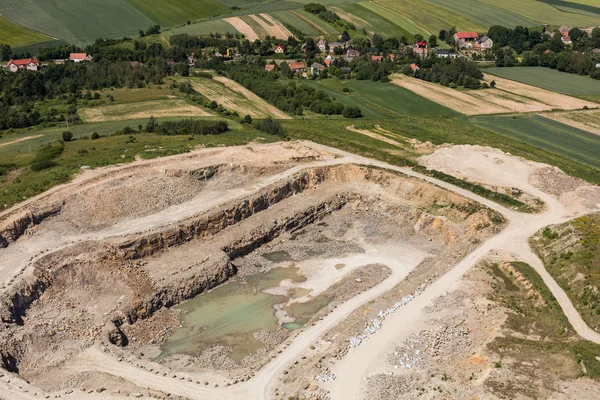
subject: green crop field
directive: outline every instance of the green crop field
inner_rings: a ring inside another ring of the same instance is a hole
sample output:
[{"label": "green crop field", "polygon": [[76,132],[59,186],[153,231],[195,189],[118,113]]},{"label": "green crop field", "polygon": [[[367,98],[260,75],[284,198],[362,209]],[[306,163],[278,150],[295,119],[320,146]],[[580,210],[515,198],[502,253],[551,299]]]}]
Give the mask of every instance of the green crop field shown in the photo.
[{"label": "green crop field", "polygon": [[[391,21],[406,31],[412,34],[420,34],[426,37],[434,33],[417,24],[406,16],[398,12],[388,8],[380,4],[372,2],[364,2],[359,5]],[[439,32],[435,32],[436,36]]]},{"label": "green crop field", "polygon": [[[577,9],[578,5],[574,2],[568,2],[560,0],[504,0],[500,2],[496,0],[476,0],[482,3],[504,9],[542,24],[544,23],[557,26],[565,25],[572,26],[580,26],[584,27],[597,25],[600,17],[600,14],[596,15]],[[570,7],[569,11],[563,10],[558,7],[559,4],[565,7]]]},{"label": "green crop field", "polygon": [[521,15],[504,9],[474,0],[469,1],[468,7],[462,0],[426,0],[432,3],[436,4],[441,7],[449,9],[462,14],[487,26],[500,25],[508,27],[523,26],[534,26],[540,24]]},{"label": "green crop field", "polygon": [[[436,103],[430,101],[410,91],[392,84],[368,81],[330,79],[319,81],[307,81],[302,83],[323,91],[333,98],[347,105],[360,107],[365,118],[390,118],[404,116],[427,116],[431,117],[457,115],[457,113]],[[349,88],[351,93],[343,93],[342,88]]]},{"label": "green crop field", "polygon": [[186,23],[188,20],[193,21],[222,14],[228,12],[229,8],[222,4],[216,0],[126,0],[138,8],[158,23],[164,26],[172,26]]},{"label": "green crop field", "polygon": [[16,24],[10,21],[1,15],[0,16],[0,43],[9,45],[14,48],[22,47],[52,40],[52,38],[44,34],[27,29]]},{"label": "green crop field", "polygon": [[490,130],[504,136],[521,141],[580,163],[595,167],[597,175],[600,168],[600,136],[581,130],[566,125],[537,115],[526,116],[481,116],[469,118],[471,122],[476,125]]},{"label": "green crop field", "polygon": [[198,22],[168,30],[164,32],[164,35],[168,37],[179,34],[200,35],[207,35],[211,33],[219,33],[224,34],[228,32],[233,33],[239,33],[232,25],[221,19],[216,20],[211,20]]},{"label": "green crop field", "polygon": [[504,68],[488,68],[483,71],[488,73],[504,78],[513,80],[552,91],[565,94],[574,95],[600,95],[600,81],[592,79],[590,77],[571,74],[548,68],[540,67],[508,67]]},{"label": "green crop field", "polygon": [[316,27],[305,20],[300,18],[295,14],[290,11],[277,11],[270,13],[271,16],[283,24],[292,26],[297,29],[301,31],[304,35],[311,36],[316,36],[324,33]]},{"label": "green crop field", "polygon": [[341,18],[356,25],[357,28],[361,29],[365,29],[370,33],[377,33],[384,37],[392,37],[399,38],[404,36],[410,40],[414,39],[414,32],[410,32],[397,25],[393,22],[372,11],[358,3],[343,5],[332,8],[332,11],[337,11]]},{"label": "green crop field", "polygon": [[435,4],[417,0],[405,0],[401,1],[391,0],[376,0],[377,3],[402,15],[412,21],[417,25],[428,31],[436,34],[442,29],[448,29],[453,26],[460,30],[487,31],[488,27],[484,24],[464,15],[464,12],[456,12],[442,8]]},{"label": "green crop field", "polygon": [[138,30],[147,28],[156,22],[134,6],[123,0],[55,0],[51,1],[43,0],[1,0],[0,5],[0,13],[15,22],[24,26],[79,45],[90,43],[101,37],[121,37],[137,34]]},{"label": "green crop field", "polygon": [[315,29],[319,31],[319,34],[331,35],[335,35],[341,33],[340,29],[335,27],[331,25],[314,14],[313,14],[302,9],[290,10],[290,12],[296,17],[312,25]]}]

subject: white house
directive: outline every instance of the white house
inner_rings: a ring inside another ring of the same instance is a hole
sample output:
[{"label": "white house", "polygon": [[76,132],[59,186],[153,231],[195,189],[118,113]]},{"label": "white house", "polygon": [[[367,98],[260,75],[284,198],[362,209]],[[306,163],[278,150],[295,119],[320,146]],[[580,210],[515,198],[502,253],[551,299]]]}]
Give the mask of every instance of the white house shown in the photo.
[{"label": "white house", "polygon": [[482,37],[476,41],[476,47],[480,48],[482,50],[491,49],[493,45],[493,40],[487,36],[484,36]]},{"label": "white house", "polygon": [[35,71],[39,71],[40,64],[38,60],[34,58],[30,58],[26,59],[22,59],[16,60],[11,59],[6,65],[6,68],[12,72],[16,72],[24,70]]},{"label": "white house", "polygon": [[93,60],[93,56],[86,54],[88,53],[70,53],[70,60],[77,63],[87,61],[87,62],[91,62]]},{"label": "white house", "polygon": [[327,48],[327,44],[328,44],[326,40],[322,39],[320,39],[316,44],[317,46],[321,52],[325,52]]}]

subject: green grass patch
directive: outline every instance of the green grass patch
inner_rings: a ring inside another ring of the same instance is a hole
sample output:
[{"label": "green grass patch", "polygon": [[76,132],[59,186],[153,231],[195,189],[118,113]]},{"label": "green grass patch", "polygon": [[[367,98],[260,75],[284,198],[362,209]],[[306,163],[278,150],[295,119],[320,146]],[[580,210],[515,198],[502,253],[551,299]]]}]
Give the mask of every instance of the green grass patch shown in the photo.
[{"label": "green grass patch", "polygon": [[[598,16],[590,15],[586,15],[581,11],[576,10],[572,8],[571,11],[561,9],[554,4],[547,4],[551,1],[556,3],[556,0],[504,0],[500,2],[493,0],[476,0],[482,3],[500,8],[522,16],[542,24],[548,24],[558,26],[566,25],[569,26],[578,26],[583,27],[594,26],[598,24]],[[572,2],[561,1],[563,6],[573,7],[576,4]]]},{"label": "green grass patch", "polygon": [[[339,14],[343,19],[356,25],[360,29],[365,29],[370,33],[377,33],[384,37],[392,37],[399,38],[404,36],[410,40],[414,40],[414,32],[410,32],[395,24],[396,23],[367,8],[362,6],[362,3],[353,3],[355,4],[350,4],[338,6],[343,12],[359,18],[353,18],[345,17],[344,14]],[[335,11],[336,7],[332,10]]]},{"label": "green grass patch", "polygon": [[157,22],[126,1],[120,0],[55,0],[51,1],[43,0],[3,0],[0,4],[0,13],[18,24],[79,45],[93,43],[97,38],[120,37],[136,35],[139,29],[145,29]]},{"label": "green grass patch", "polygon": [[600,81],[592,79],[588,76],[584,76],[562,72],[548,68],[540,67],[506,67],[504,68],[487,68],[484,72],[504,78],[531,85],[555,92],[571,95],[593,95],[597,100],[600,96]]},{"label": "green grass patch", "polygon": [[527,143],[531,145],[559,155],[576,162],[590,166],[586,174],[595,181],[600,180],[600,136],[536,115],[527,115],[525,116],[483,116],[471,117],[470,121],[476,125],[490,130],[507,137]]},{"label": "green grass patch", "polygon": [[166,27],[184,24],[188,21],[193,21],[222,14],[228,12],[230,9],[216,0],[126,0],[138,8],[153,20]]},{"label": "green grass patch", "polygon": [[305,20],[299,17],[295,14],[290,11],[286,10],[287,11],[277,11],[269,14],[274,18],[283,24],[292,26],[307,36],[316,36],[320,35],[323,31],[317,29],[316,27]]},{"label": "green grass patch", "polygon": [[32,45],[38,43],[47,42],[52,39],[50,36],[25,28],[14,23],[0,14],[0,43],[7,44],[14,48],[22,47]]},{"label": "green grass patch", "polygon": [[208,35],[211,33],[219,33],[224,34],[228,32],[233,33],[240,33],[231,24],[221,19],[214,20],[202,21],[179,27],[165,31],[164,35],[168,37],[180,34],[199,35],[199,36]]},{"label": "green grass patch", "polygon": [[[370,81],[327,79],[326,80],[306,81],[300,83],[323,91],[331,97],[349,106],[357,106],[361,109],[365,118],[394,118],[406,116],[422,116],[433,117],[458,115],[458,113],[418,95],[408,90],[389,83],[374,82]],[[348,88],[351,92],[343,92],[343,88]]]},{"label": "green grass patch", "polygon": [[426,0],[429,2],[436,4],[441,7],[460,13],[486,26],[499,25],[512,28],[516,26],[524,26],[529,27],[538,25],[539,23],[516,13],[488,4],[482,3],[476,0],[471,0],[466,7],[464,1],[458,0]]},{"label": "green grass patch", "polygon": [[[392,22],[404,30],[413,34],[420,34],[427,37],[433,33],[427,30],[423,27],[417,24],[413,20],[398,12],[388,8],[378,3],[370,2],[363,2],[359,5],[369,10]],[[439,32],[435,32],[436,36]]]}]

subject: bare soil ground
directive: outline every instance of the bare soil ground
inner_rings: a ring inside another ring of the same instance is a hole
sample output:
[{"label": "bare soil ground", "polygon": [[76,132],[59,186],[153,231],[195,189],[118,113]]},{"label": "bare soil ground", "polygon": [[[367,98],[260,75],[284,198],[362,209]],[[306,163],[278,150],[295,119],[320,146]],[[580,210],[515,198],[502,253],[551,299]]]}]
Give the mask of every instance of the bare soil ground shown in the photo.
[{"label": "bare soil ground", "polygon": [[239,17],[229,17],[223,19],[230,24],[238,31],[244,35],[246,39],[250,41],[254,41],[260,38],[258,36],[254,31],[250,25],[249,25]]},{"label": "bare soil ground", "polygon": [[116,121],[132,119],[141,119],[153,116],[157,118],[162,117],[172,117],[176,116],[191,117],[204,117],[213,115],[204,108],[189,104],[182,100],[162,100],[111,105],[88,108],[83,108],[78,111],[81,118],[86,122],[97,122]]},{"label": "bare soil ground", "polygon": [[490,83],[493,79],[496,83],[496,88],[473,90],[459,90],[395,73],[392,77],[392,83],[403,87],[440,104],[466,115],[478,115],[520,112],[532,112],[556,110],[574,110],[581,109],[585,106],[595,108],[597,104],[565,95],[552,92],[521,83],[484,74],[484,81]]},{"label": "bare soil ground", "polygon": [[265,13],[262,13],[258,15],[251,15],[250,17],[254,19],[258,24],[267,31],[270,36],[274,36],[279,39],[286,40],[290,37],[294,36],[289,30],[278,21],[274,19],[269,15]]}]

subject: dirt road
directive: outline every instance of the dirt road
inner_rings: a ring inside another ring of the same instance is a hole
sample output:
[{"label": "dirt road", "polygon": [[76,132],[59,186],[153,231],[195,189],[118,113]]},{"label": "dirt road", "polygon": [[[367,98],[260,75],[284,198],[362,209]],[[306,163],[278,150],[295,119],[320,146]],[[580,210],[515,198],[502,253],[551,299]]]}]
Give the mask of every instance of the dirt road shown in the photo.
[{"label": "dirt road", "polygon": [[[600,335],[589,328],[581,318],[564,292],[547,272],[538,257],[532,253],[527,243],[529,237],[544,226],[564,222],[570,218],[569,212],[556,198],[533,187],[527,187],[527,191],[543,200],[547,207],[541,214],[523,214],[515,212],[463,189],[414,172],[408,169],[394,166],[324,146],[310,143],[311,147],[329,153],[336,153],[337,157],[292,168],[267,180],[281,178],[307,166],[344,164],[349,163],[371,165],[396,171],[422,179],[481,203],[501,213],[508,221],[508,226],[500,233],[482,244],[458,263],[451,270],[428,287],[422,295],[386,318],[381,330],[353,350],[333,368],[338,380],[324,386],[331,391],[331,399],[360,399],[365,376],[378,371],[377,363],[391,346],[410,332],[410,328],[422,318],[424,308],[435,298],[453,290],[460,281],[463,274],[491,251],[500,250],[510,253],[517,259],[528,263],[537,270],[558,301],[577,333],[587,340],[600,344]],[[379,285],[345,302],[317,324],[302,331],[281,354],[257,373],[251,381],[225,388],[191,386],[170,378],[159,377],[139,368],[130,365],[126,366],[107,356],[96,361],[88,360],[87,368],[118,375],[141,386],[193,398],[236,399],[270,399],[272,386],[283,370],[295,361],[316,341],[327,331],[337,325],[359,306],[389,290],[403,278],[402,269],[398,269]],[[18,398],[36,398],[32,396],[22,396]]]}]

